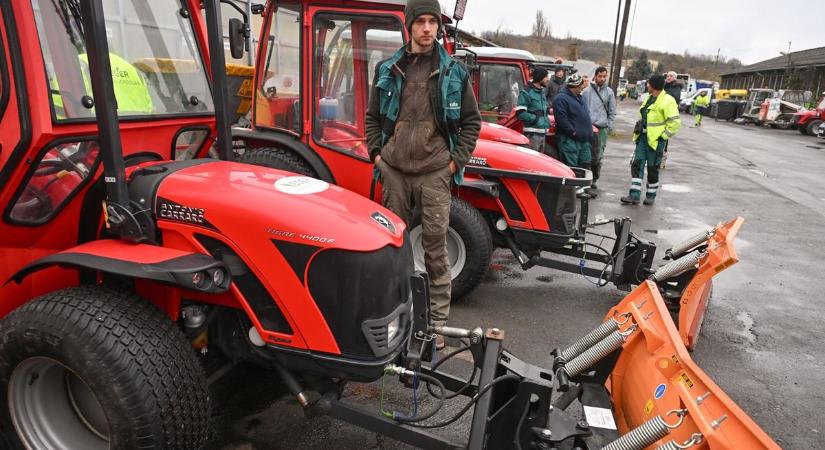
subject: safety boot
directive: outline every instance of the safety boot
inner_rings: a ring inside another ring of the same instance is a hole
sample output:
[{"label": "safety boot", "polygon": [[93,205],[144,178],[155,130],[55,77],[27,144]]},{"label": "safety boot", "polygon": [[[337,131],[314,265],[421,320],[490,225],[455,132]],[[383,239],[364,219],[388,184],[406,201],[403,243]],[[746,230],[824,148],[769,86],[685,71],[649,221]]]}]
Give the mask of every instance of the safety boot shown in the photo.
[{"label": "safety boot", "polygon": [[638,205],[640,202],[639,198],[636,198],[632,196],[628,195],[627,196],[621,197],[620,200],[622,204],[629,205]]},{"label": "safety boot", "polygon": [[[648,206],[653,205],[655,201],[655,197],[646,197],[644,201],[643,200],[643,204]],[[638,201],[637,202],[638,204]]]}]

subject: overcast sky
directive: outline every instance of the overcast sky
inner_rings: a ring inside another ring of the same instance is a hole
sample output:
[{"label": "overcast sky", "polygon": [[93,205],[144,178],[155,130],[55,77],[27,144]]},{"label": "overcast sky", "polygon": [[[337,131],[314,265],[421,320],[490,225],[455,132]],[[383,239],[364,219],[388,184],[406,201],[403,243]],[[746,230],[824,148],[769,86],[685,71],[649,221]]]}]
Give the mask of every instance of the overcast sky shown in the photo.
[{"label": "overcast sky", "polygon": [[[794,0],[788,1],[766,0],[638,0],[632,1],[628,30],[628,42],[635,46],[680,54],[687,50],[692,53],[715,55],[719,48],[721,56],[738,58],[746,65],[778,56],[780,51],[787,51],[789,40],[793,51],[825,46],[825,0]],[[461,29],[478,32],[500,28],[520,34],[530,34],[537,9],[542,9],[551,24],[553,35],[564,37],[569,33],[574,37],[585,39],[613,40],[618,0],[562,1],[532,0],[468,0],[464,21],[458,24]],[[440,0],[444,10],[451,16],[456,0]]]}]

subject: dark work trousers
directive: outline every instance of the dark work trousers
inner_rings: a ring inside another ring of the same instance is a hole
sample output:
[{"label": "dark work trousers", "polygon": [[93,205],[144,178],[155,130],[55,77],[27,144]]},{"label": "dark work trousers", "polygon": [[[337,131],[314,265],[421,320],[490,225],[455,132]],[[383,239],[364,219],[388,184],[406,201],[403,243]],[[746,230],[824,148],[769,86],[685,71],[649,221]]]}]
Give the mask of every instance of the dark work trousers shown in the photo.
[{"label": "dark work trousers", "polygon": [[608,138],[608,128],[604,127],[605,128],[598,128],[598,133],[594,134],[592,142],[591,153],[591,169],[593,176],[593,183],[596,183],[600,176],[600,171],[606,145]]},{"label": "dark work trousers", "polygon": [[448,166],[426,174],[407,174],[399,171],[381,160],[378,165],[381,175],[383,189],[382,198],[383,205],[403,219],[407,224],[411,224],[413,208],[418,207],[421,212],[422,241],[426,271],[429,277],[431,316],[435,325],[445,325],[449,317],[451,288],[451,270],[447,250],[447,236],[451,198],[451,183],[452,175]]},{"label": "dark work trousers", "polygon": [[560,156],[560,160],[566,165],[570,167],[574,167],[590,169],[592,148],[590,141],[579,141],[557,133],[558,145],[558,151]]},{"label": "dark work trousers", "polygon": [[546,134],[530,133],[525,133],[525,135],[529,140],[529,148],[533,149],[541,153],[546,153]]},{"label": "dark work trousers", "polygon": [[663,151],[667,141],[660,141],[657,149],[653,149],[648,145],[646,134],[642,134],[637,141],[631,166],[631,184],[629,192],[630,197],[639,200],[641,196],[641,184],[644,177],[645,167],[647,168],[647,176],[646,197],[650,199],[655,199],[658,191],[660,166],[662,159]]}]

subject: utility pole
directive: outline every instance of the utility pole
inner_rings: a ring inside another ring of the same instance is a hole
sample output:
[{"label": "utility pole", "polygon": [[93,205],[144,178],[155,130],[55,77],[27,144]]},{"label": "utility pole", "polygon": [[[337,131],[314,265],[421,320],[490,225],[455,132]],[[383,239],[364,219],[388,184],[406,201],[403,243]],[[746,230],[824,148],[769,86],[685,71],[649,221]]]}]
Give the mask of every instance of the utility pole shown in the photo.
[{"label": "utility pole", "polygon": [[617,38],[619,25],[620,14],[621,12],[622,0],[618,1],[616,20],[614,30],[614,35],[612,48],[610,62],[610,76],[612,81],[613,73],[615,70],[615,55],[617,42]]},{"label": "utility pole", "polygon": [[617,90],[618,82],[620,76],[624,50],[624,46],[626,35],[628,21],[630,12],[631,0],[626,0],[622,20],[621,30],[616,52],[616,56],[613,65],[614,69],[612,75],[610,86],[615,92]]}]

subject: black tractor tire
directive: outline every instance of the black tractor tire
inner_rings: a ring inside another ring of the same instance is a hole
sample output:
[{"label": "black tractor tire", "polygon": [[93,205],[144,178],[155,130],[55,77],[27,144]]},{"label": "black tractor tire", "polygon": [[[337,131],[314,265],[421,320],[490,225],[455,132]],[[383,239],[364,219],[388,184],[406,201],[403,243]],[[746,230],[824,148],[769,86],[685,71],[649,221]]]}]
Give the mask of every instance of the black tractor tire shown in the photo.
[{"label": "black tractor tire", "polygon": [[798,132],[803,135],[809,134],[807,132],[807,124],[799,124],[797,127]]},{"label": "black tractor tire", "polygon": [[272,147],[260,147],[246,150],[243,154],[237,157],[236,161],[265,167],[283,170],[301,175],[312,177],[317,177],[316,173],[306,160],[292,151],[280,148]]},{"label": "black tractor tire", "polygon": [[[488,271],[494,247],[490,228],[478,210],[465,200],[453,197],[451,203],[448,237],[448,247],[458,248],[458,255],[450,255],[451,262],[456,256],[463,256],[463,265],[458,272],[452,274],[451,291],[451,301],[457,301],[461,300],[473,291],[480,283]],[[423,261],[423,250],[420,246],[420,218],[417,214],[410,227],[410,233],[416,261],[416,270],[424,270]],[[461,261],[454,261],[452,272],[456,272],[455,265]]]},{"label": "black tractor tire", "polygon": [[806,129],[806,134],[810,135],[811,136],[817,136],[817,131],[818,127],[824,122],[821,120],[813,120],[805,127]]},{"label": "black tractor tire", "polygon": [[206,446],[212,432],[209,395],[202,368],[191,346],[182,333],[166,315],[148,301],[133,294],[94,286],[83,286],[49,293],[23,305],[0,321],[0,431],[15,448],[27,448],[50,449],[200,449]]}]

